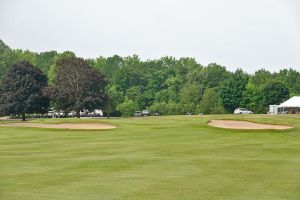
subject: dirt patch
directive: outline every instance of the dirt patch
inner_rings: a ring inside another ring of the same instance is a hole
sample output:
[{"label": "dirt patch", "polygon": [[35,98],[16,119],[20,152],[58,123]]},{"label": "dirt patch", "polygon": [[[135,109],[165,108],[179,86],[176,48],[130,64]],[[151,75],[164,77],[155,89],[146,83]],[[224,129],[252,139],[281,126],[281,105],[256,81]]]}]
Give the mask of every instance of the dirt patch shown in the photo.
[{"label": "dirt patch", "polygon": [[221,128],[234,129],[253,129],[251,130],[260,129],[278,129],[276,130],[290,129],[294,127],[290,126],[284,125],[279,125],[267,124],[244,121],[228,120],[211,120],[208,124],[208,125]]},{"label": "dirt patch", "polygon": [[28,123],[24,122],[26,123],[12,123],[0,124],[0,127],[26,127],[43,128],[47,128],[66,129],[88,129],[92,130],[101,129],[111,129],[116,128],[115,126],[107,124],[88,123],[70,123],[52,124],[44,124],[32,123]]}]

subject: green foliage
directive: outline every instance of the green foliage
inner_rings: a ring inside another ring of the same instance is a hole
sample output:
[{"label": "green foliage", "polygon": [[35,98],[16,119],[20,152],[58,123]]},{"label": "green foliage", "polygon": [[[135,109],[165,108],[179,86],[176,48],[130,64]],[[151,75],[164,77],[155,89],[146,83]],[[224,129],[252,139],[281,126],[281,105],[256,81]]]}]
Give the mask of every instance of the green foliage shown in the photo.
[{"label": "green foliage", "polygon": [[243,102],[243,91],[245,90],[248,80],[248,75],[246,75],[243,71],[239,69],[233,74],[229,80],[225,81],[225,83],[221,86],[220,91],[220,96],[222,100],[222,103],[227,112],[232,113],[234,109],[241,106]]},{"label": "green foliage", "polygon": [[262,87],[268,82],[273,79],[273,75],[268,71],[264,69],[263,69],[256,71],[249,79],[249,84],[250,84],[256,87]]},{"label": "green foliage", "polygon": [[195,75],[198,82],[208,88],[213,88],[218,87],[226,80],[230,77],[230,72],[227,71],[225,67],[214,63],[213,63],[211,64],[210,64],[202,70],[202,71]]},{"label": "green foliage", "polygon": [[266,84],[264,88],[263,89],[263,101],[265,106],[272,105],[277,105],[288,99],[290,97],[289,94],[289,88],[282,83],[278,82],[271,82],[267,84]]},{"label": "green foliage", "polygon": [[193,84],[187,84],[181,89],[180,98],[180,102],[184,104],[189,104],[198,105],[200,103],[203,93],[203,88],[195,83],[191,83]]},{"label": "green foliage", "polygon": [[243,104],[242,102],[243,107],[245,107],[249,109],[255,113],[266,113],[266,109],[267,109],[269,105],[265,105],[263,100],[264,96],[263,91],[263,85],[260,87],[256,86],[250,82],[247,84],[246,89],[243,93]]},{"label": "green foliage", "polygon": [[113,85],[109,85],[106,87],[107,95],[108,93],[108,98],[107,103],[104,109],[107,114],[107,117],[110,117],[111,113],[115,112],[116,110],[117,105],[123,102],[123,96],[122,92],[118,91],[117,86]]},{"label": "green foliage", "polygon": [[48,52],[43,52],[37,55],[36,58],[36,65],[41,68],[44,74],[48,74],[48,72],[50,68],[54,63],[55,61],[55,57],[58,55],[56,51],[46,51]]},{"label": "green foliage", "polygon": [[14,64],[18,63],[18,62],[22,61],[21,56],[21,51],[19,50],[12,50],[6,46],[6,45],[2,43],[1,47],[0,56],[0,78],[5,74],[6,70]]},{"label": "green foliage", "polygon": [[168,105],[167,103],[163,101],[164,102],[157,102],[153,103],[150,107],[150,110],[153,112],[158,112],[163,115],[164,115],[168,114],[167,105]]},{"label": "green foliage", "polygon": [[55,55],[55,57],[54,57],[52,65],[50,66],[47,74],[48,74],[49,83],[50,85],[52,84],[57,72],[57,65],[61,60],[69,58],[75,58],[76,56],[73,52],[69,51],[66,51],[60,54]]},{"label": "green foliage", "polygon": [[125,97],[125,101],[117,106],[117,110],[121,112],[122,114],[122,116],[128,117],[133,115],[136,110],[137,112],[138,108],[139,108],[137,103],[130,99],[126,98]]},{"label": "green foliage", "polygon": [[270,81],[264,84],[259,84],[262,86],[256,86],[252,84],[249,82],[243,95],[243,102],[246,107],[256,113],[266,113],[268,110],[269,105],[277,105],[288,99],[290,97],[289,93],[289,89],[283,84],[279,82],[275,82],[268,80]]},{"label": "green foliage", "polygon": [[291,69],[281,69],[279,73],[275,73],[275,80],[278,82],[282,83],[288,87],[290,92],[292,96],[296,95],[300,95],[300,72],[290,68]]},{"label": "green foliage", "polygon": [[19,60],[22,61],[24,60],[28,61],[34,65],[37,65],[37,55],[39,54],[30,51],[28,50],[22,51],[24,50],[20,50],[20,56]]},{"label": "green foliage", "polygon": [[113,80],[118,87],[125,93],[127,89],[128,89],[133,86],[141,86],[141,87],[145,86],[147,82],[148,81],[144,79],[144,76],[140,59],[136,56],[132,56],[134,57],[128,57],[124,58],[124,64],[122,68],[116,72],[116,75],[115,75]]},{"label": "green foliage", "polygon": [[2,114],[17,115],[22,115],[22,119],[25,120],[25,113],[43,113],[47,111],[49,104],[48,98],[43,95],[43,91],[47,84],[47,78],[40,69],[34,66],[27,61],[22,61],[22,62],[15,64],[11,67],[8,70],[1,80],[0,89],[0,111]]},{"label": "green foliage", "polygon": [[114,56],[106,58],[102,56],[99,57],[94,60],[90,59],[89,61],[91,65],[92,66],[96,69],[98,70],[110,79],[113,79],[116,74],[124,64],[123,63],[123,58],[117,55],[114,55]]},{"label": "green foliage", "polygon": [[199,106],[199,112],[206,114],[220,114],[224,113],[224,109],[221,103],[221,100],[216,90],[211,88],[207,88],[209,89],[206,89],[201,102]]},{"label": "green foliage", "polygon": [[107,95],[105,89],[107,85],[107,81],[104,75],[90,66],[88,64],[86,61],[80,58],[72,57],[64,58],[56,62],[56,75],[54,76],[53,83],[48,89],[48,92],[51,98],[59,109],[67,111],[75,110],[79,118],[79,112],[86,109],[89,110],[100,109],[106,106],[107,100]]},{"label": "green foliage", "polygon": [[273,81],[273,75],[268,71],[264,69],[263,69],[256,71],[249,79],[249,81],[244,92],[243,93],[243,101],[242,106],[246,107],[255,113],[266,113],[269,106],[270,105],[265,103],[267,102],[264,102],[264,87],[271,81]]},{"label": "green foliage", "polygon": [[[276,73],[272,73],[264,69],[256,71],[253,75],[249,75],[239,69],[234,73],[230,72],[223,66],[213,63],[206,66],[202,66],[193,58],[184,57],[179,59],[167,56],[159,59],[142,61],[137,55],[122,57],[115,55],[111,57],[106,57],[100,56],[95,59],[87,59],[86,63],[96,71],[104,74],[107,78],[109,85],[105,90],[109,95],[109,102],[105,108],[106,113],[115,112],[117,106],[121,104],[127,99],[127,101],[132,100],[137,106],[137,110],[142,110],[148,108],[158,109],[160,107],[161,113],[170,114],[183,114],[187,112],[203,112],[211,114],[224,112],[223,106],[229,114],[237,107],[245,107],[257,113],[265,113],[268,108],[268,103],[272,102],[270,98],[265,96],[273,96],[265,90],[267,85],[275,82],[284,84],[288,88],[290,96],[296,95],[300,95],[300,72],[293,69],[283,69]],[[66,58],[76,58],[75,54],[69,51],[58,53],[54,51],[50,51],[38,53],[28,51],[10,49],[4,42],[0,40],[0,78],[9,67],[23,59],[27,59],[33,64],[42,69],[42,71],[48,75],[49,85],[52,85],[57,73],[57,63]],[[51,102],[57,108],[68,102],[62,99]],[[278,99],[282,99],[285,95],[277,94]],[[207,91],[205,98],[203,96],[205,91]],[[212,91],[216,91],[214,95]],[[206,110],[209,106],[210,110]],[[222,105],[219,105],[221,100]]]},{"label": "green foliage", "polygon": [[185,104],[173,102],[167,102],[169,103],[163,102],[155,102],[150,106],[150,110],[153,112],[158,112],[163,115],[180,115],[185,114],[188,112],[196,113],[196,108],[194,104]]},{"label": "green foliage", "polygon": [[1,54],[6,51],[10,51],[11,50],[9,46],[7,45],[0,39],[0,52]]},{"label": "green foliage", "polygon": [[[166,110],[168,115],[179,114],[185,114],[183,105],[179,103],[173,102],[169,102],[166,107]],[[189,109],[191,108],[189,107],[188,107]],[[186,110],[189,111],[191,110]]]}]

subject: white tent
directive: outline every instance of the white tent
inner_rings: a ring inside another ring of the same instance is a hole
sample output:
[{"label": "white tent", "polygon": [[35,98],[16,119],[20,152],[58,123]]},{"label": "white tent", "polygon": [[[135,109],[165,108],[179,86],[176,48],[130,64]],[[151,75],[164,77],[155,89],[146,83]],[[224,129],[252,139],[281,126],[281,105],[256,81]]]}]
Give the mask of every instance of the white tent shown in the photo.
[{"label": "white tent", "polygon": [[293,97],[279,105],[278,108],[278,113],[285,114],[300,114],[300,96],[295,96]]}]

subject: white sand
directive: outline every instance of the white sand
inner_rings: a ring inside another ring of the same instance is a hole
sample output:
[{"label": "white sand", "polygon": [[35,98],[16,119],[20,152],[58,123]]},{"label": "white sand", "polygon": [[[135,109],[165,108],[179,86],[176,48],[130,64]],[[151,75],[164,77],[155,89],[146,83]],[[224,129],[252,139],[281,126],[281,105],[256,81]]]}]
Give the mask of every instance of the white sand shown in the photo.
[{"label": "white sand", "polygon": [[292,126],[282,125],[265,124],[261,123],[257,123],[245,121],[227,120],[211,120],[208,124],[208,125],[221,128],[236,129],[276,129],[280,130],[293,128]]}]

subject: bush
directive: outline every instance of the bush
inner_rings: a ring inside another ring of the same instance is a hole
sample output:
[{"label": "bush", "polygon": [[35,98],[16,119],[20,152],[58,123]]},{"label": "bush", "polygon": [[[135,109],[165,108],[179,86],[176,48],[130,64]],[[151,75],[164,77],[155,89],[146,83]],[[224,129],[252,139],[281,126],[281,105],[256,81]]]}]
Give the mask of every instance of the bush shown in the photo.
[{"label": "bush", "polygon": [[130,100],[126,99],[125,101],[117,106],[117,110],[121,112],[122,114],[122,116],[128,117],[133,115],[136,110],[138,110],[138,104],[132,100]]},{"label": "bush", "polygon": [[150,106],[150,110],[153,112],[158,112],[162,114],[163,115],[173,115],[186,114],[186,112],[195,112],[196,108],[194,105],[195,104],[183,104],[172,102],[167,103],[165,102],[157,102],[153,104]]}]

